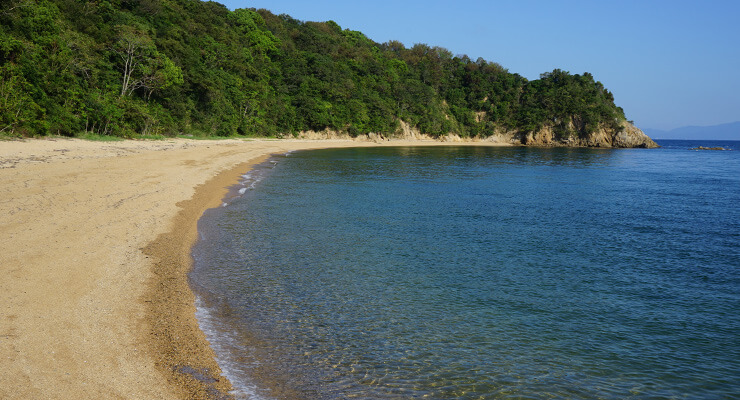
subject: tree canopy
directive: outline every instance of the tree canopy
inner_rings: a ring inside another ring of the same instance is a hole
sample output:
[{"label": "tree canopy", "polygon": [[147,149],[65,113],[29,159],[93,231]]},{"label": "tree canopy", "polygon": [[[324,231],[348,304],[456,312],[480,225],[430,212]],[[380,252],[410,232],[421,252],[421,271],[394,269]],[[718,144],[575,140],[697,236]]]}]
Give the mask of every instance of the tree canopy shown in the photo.
[{"label": "tree canopy", "polygon": [[624,119],[623,110],[615,105],[612,94],[590,74],[574,75],[558,69],[544,74],[532,82],[494,62],[457,55],[446,49],[419,43],[407,49],[401,42],[376,43],[360,32],[344,29],[334,22],[306,22],[264,10],[247,9],[229,10],[219,3],[194,0],[6,0],[0,7],[0,135],[81,135],[87,133],[121,136],[193,134],[203,136],[258,136],[287,135],[306,130],[332,130],[355,135],[371,133],[394,134],[402,120],[432,137],[452,133],[466,137],[491,135],[498,130],[528,132],[549,124],[562,137],[585,134],[601,126],[614,126]]}]

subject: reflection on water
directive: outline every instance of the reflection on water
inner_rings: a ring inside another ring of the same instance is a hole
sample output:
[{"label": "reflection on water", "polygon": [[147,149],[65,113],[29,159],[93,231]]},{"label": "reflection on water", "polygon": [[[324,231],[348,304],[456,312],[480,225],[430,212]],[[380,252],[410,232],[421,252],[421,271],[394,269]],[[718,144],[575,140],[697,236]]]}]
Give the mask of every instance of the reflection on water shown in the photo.
[{"label": "reflection on water", "polygon": [[193,251],[197,264],[191,278],[202,302],[201,316],[220,357],[240,391],[256,398],[363,399],[448,398],[719,398],[738,394],[740,302],[740,162],[735,153],[713,154],[674,149],[632,150],[460,147],[346,149],[300,152],[278,158],[276,168],[264,170],[265,179],[227,207],[207,212],[199,226],[203,238]]}]

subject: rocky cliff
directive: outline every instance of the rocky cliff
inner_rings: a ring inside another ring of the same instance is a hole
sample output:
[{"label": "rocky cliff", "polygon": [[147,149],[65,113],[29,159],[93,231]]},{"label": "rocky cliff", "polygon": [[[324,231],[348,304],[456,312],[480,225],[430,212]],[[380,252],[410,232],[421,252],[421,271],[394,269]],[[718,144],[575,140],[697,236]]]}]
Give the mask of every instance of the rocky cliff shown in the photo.
[{"label": "rocky cliff", "polygon": [[602,127],[593,132],[587,132],[583,126],[569,122],[567,126],[559,131],[552,126],[545,126],[533,132],[525,132],[497,130],[487,137],[465,138],[453,133],[438,137],[433,137],[423,133],[403,121],[399,121],[399,128],[395,134],[387,136],[373,133],[366,135],[351,136],[346,133],[328,130],[318,132],[312,131],[299,132],[296,137],[303,139],[321,140],[328,139],[342,139],[379,142],[389,140],[419,140],[453,142],[464,142],[479,141],[503,143],[531,146],[554,147],[588,147],[611,148],[655,148],[660,147],[654,141],[639,129],[629,122],[623,122],[616,128]]},{"label": "rocky cliff", "polygon": [[545,126],[536,131],[518,135],[514,134],[512,140],[519,140],[523,145],[540,146],[581,147],[622,148],[656,148],[660,146],[639,129],[629,122],[624,121],[615,128],[603,126],[592,132],[587,132],[581,127],[577,127],[571,121],[564,130],[557,134],[557,129],[552,126]]}]

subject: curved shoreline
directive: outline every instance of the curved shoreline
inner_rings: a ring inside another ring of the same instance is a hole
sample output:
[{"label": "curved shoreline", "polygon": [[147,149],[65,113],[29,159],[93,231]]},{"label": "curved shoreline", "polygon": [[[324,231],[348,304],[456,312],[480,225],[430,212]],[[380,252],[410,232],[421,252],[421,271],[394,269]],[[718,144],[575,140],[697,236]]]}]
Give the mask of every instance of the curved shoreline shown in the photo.
[{"label": "curved shoreline", "polygon": [[212,352],[195,318],[194,295],[187,282],[197,222],[205,209],[217,206],[230,187],[261,157],[286,151],[334,147],[436,145],[443,143],[422,141],[360,142],[345,140],[244,140],[198,141],[182,139],[159,141],[93,142],[59,139],[0,142],[0,234],[6,239],[0,242],[0,356],[0,398],[14,399],[37,398],[75,399],[80,398],[214,398],[229,389],[229,383],[220,374]]},{"label": "curved shoreline", "polygon": [[175,217],[170,231],[162,234],[143,249],[144,254],[154,258],[154,273],[148,285],[147,293],[144,300],[147,304],[147,323],[151,337],[148,342],[156,359],[155,363],[172,385],[181,389],[186,398],[221,398],[231,389],[230,383],[223,377],[212,350],[195,317],[195,296],[188,283],[188,274],[193,264],[190,251],[197,238],[197,221],[207,209],[218,207],[228,190],[238,179],[240,175],[268,156],[263,156],[258,159],[236,165],[195,188],[195,193],[192,198],[177,204],[181,209]]},{"label": "curved shoreline", "polygon": [[[206,210],[220,206],[232,187],[238,183],[240,177],[271,157],[275,152],[239,164],[218,174],[196,188],[193,197],[176,205],[181,208],[170,231],[161,235],[142,250],[155,259],[154,264],[158,273],[152,277],[145,301],[148,305],[147,320],[153,340],[149,342],[156,356],[158,368],[165,374],[172,385],[182,389],[185,397],[202,399],[228,398],[232,385],[222,373],[217,358],[196,318],[195,295],[189,283],[188,275],[193,266],[192,248],[197,239],[197,223]],[[335,145],[301,148],[297,150],[307,150],[334,147],[360,147],[374,144],[366,142],[343,142]],[[404,142],[385,142],[386,145],[434,145],[442,143]],[[452,143],[443,143],[447,145],[461,145]]]}]

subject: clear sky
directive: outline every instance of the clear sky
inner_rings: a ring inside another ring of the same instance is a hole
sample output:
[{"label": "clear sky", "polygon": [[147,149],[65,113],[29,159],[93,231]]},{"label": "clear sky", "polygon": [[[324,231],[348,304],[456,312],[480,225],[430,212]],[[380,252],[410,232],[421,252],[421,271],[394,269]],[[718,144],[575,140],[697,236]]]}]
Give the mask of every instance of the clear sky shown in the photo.
[{"label": "clear sky", "polygon": [[230,8],[265,8],[276,14],[284,13],[303,21],[335,20],[342,28],[360,31],[378,43],[397,39],[409,47],[418,42],[444,47],[456,54],[466,54],[472,59],[483,57],[529,79],[537,79],[541,73],[558,68],[575,73],[590,72],[614,94],[616,103],[625,109],[626,116],[640,127],[666,130],[689,125],[705,126],[740,121],[740,0],[632,0],[612,1],[590,0],[459,0],[455,2],[434,0],[376,0],[372,1],[304,0],[224,0],[219,2]]}]

